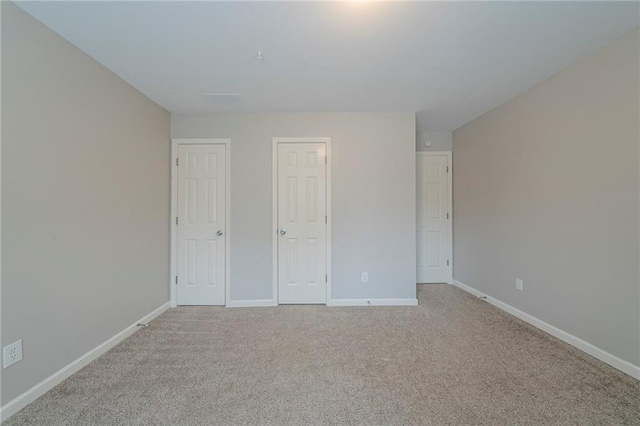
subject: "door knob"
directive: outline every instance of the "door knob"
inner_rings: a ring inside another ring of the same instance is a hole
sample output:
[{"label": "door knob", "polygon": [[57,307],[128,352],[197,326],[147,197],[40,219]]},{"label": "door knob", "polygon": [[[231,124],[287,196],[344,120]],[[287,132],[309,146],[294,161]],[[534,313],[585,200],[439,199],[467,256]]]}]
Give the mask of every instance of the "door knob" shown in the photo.
[{"label": "door knob", "polygon": [[279,233],[280,233],[281,236],[284,236],[286,234],[286,230],[284,229],[280,229]]},{"label": "door knob", "polygon": [[223,231],[222,230],[218,230],[216,234],[218,235],[216,236],[221,236],[223,235]]}]

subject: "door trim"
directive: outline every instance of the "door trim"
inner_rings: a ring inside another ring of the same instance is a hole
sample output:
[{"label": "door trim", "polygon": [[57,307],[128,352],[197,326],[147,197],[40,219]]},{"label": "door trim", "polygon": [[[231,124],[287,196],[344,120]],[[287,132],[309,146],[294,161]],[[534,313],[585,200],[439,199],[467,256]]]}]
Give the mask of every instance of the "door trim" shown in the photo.
[{"label": "door trim", "polygon": [[436,156],[446,156],[447,160],[447,166],[449,170],[447,174],[448,198],[448,210],[450,214],[450,217],[448,225],[448,232],[449,242],[448,259],[450,260],[447,273],[448,279],[448,284],[453,284],[453,266],[454,262],[453,253],[453,222],[454,218],[453,205],[453,192],[452,177],[453,173],[452,160],[452,151],[424,151],[420,152],[416,152],[416,164],[419,157]]},{"label": "door trim", "polygon": [[230,148],[230,139],[216,138],[172,138],[171,151],[171,205],[170,228],[170,271],[169,284],[170,292],[170,307],[174,308],[177,307],[176,275],[177,273],[177,226],[175,222],[177,215],[177,189],[178,169],[177,162],[179,145],[209,145],[214,144],[225,145],[226,177],[225,199],[226,207],[225,234],[226,235],[225,244],[225,306],[230,305],[230,241],[231,237],[230,230],[230,210],[231,206],[230,201],[230,159],[231,155]]},{"label": "door trim", "polygon": [[331,231],[332,225],[331,202],[331,167],[332,163],[331,148],[331,137],[273,137],[272,140],[272,263],[272,286],[274,305],[279,305],[278,282],[278,200],[277,196],[278,180],[278,144],[283,143],[325,143],[326,149],[327,166],[326,171],[326,212],[327,216],[326,239],[326,269],[327,273],[326,292],[326,305],[330,304],[331,300],[332,275],[331,268]]}]

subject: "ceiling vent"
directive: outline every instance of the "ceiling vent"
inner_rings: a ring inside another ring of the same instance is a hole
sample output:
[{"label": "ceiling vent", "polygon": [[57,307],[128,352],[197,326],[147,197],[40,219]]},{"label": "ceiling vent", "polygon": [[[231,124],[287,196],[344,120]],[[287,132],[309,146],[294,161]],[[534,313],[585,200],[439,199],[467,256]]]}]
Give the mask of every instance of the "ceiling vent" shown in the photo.
[{"label": "ceiling vent", "polygon": [[240,104],[240,95],[235,93],[203,93],[202,96],[206,98],[209,102],[215,105],[236,105]]}]

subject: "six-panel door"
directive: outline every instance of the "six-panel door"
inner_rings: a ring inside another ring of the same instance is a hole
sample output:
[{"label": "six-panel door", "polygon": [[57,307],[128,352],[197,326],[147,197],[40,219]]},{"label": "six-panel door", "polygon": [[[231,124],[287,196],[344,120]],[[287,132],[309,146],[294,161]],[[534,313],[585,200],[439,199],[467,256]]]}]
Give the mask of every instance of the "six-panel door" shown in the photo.
[{"label": "six-panel door", "polygon": [[179,159],[177,186],[178,184],[177,269],[177,305],[225,305],[225,288],[226,246],[225,242],[226,206],[226,169],[225,146],[219,144],[195,145],[179,145],[178,151]]},{"label": "six-panel door", "polygon": [[442,155],[417,156],[417,283],[424,283],[448,282],[449,278],[448,265],[447,265],[450,241],[448,219],[449,195],[447,169],[447,157]]},{"label": "six-panel door", "polygon": [[278,148],[277,170],[278,228],[278,287],[280,304],[326,304],[326,258],[327,254],[326,215],[326,147],[324,143],[279,143]]}]

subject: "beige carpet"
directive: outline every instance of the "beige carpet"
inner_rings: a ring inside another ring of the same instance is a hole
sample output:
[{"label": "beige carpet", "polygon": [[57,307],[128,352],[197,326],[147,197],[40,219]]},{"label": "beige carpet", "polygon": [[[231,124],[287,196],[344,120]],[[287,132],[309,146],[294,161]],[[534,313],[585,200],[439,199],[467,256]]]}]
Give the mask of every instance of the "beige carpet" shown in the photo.
[{"label": "beige carpet", "polygon": [[221,424],[256,425],[360,424],[372,425],[447,424],[483,425],[492,424],[640,425],[640,382],[449,285],[419,285],[419,307],[328,308],[321,306],[292,306],[234,309],[200,307],[171,309],[139,332],[11,418],[5,425],[198,425]]}]

